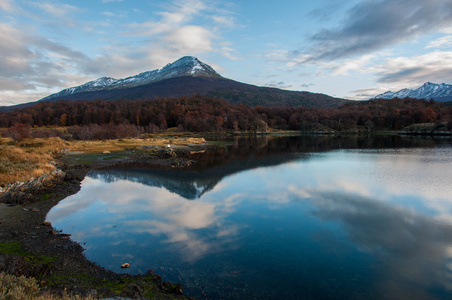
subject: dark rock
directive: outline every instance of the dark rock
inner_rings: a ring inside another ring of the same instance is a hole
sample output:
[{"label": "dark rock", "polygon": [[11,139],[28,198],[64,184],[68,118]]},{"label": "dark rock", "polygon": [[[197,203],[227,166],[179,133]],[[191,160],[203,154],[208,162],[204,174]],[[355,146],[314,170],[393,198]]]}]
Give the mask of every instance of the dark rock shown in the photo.
[{"label": "dark rock", "polygon": [[162,289],[170,293],[172,293],[182,295],[183,293],[182,284],[178,283],[177,284],[173,284],[170,282],[163,282],[162,287]]},{"label": "dark rock", "polygon": [[175,158],[177,156],[173,149],[169,148],[163,148],[157,151],[157,156],[160,158],[164,159],[171,158]]},{"label": "dark rock", "polygon": [[3,194],[0,198],[0,202],[10,203],[11,204],[19,204],[23,205],[34,201],[34,195],[39,194],[63,181],[66,175],[66,173],[56,168],[52,173],[48,174],[44,174],[37,178],[33,178],[26,182],[20,182],[7,186]]}]

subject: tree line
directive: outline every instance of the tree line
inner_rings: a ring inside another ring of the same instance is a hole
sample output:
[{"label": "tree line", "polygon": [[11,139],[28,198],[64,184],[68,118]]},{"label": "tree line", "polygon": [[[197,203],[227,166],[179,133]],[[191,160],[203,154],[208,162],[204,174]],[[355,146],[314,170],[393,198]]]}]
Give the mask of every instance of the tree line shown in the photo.
[{"label": "tree line", "polygon": [[[452,107],[432,101],[413,99],[379,99],[349,103],[337,108],[273,107],[252,107],[241,104],[232,104],[224,100],[200,95],[194,95],[189,97],[163,98],[152,100],[129,100],[107,101],[102,100],[43,102],[10,112],[0,113],[0,127],[7,128],[13,133],[17,131],[24,132],[24,127],[62,126],[67,127],[73,138],[86,139],[120,138],[127,136],[135,136],[145,133],[158,133],[172,127],[180,131],[217,133],[248,132],[264,132],[271,128],[285,130],[318,131],[383,130],[399,130],[410,125],[420,123],[437,123],[452,129]],[[48,128],[48,130],[34,130],[36,135],[49,136],[62,134]],[[6,128],[2,133],[8,135]]]}]

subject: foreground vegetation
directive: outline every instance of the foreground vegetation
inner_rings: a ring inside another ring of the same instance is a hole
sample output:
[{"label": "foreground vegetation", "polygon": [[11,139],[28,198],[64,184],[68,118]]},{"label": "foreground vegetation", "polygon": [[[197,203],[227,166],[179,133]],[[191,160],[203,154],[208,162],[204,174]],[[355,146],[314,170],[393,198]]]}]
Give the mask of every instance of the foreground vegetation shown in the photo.
[{"label": "foreground vegetation", "polygon": [[24,181],[29,179],[32,177],[38,177],[43,174],[52,172],[55,168],[54,163],[54,157],[63,149],[68,147],[69,143],[58,138],[40,139],[31,139],[23,140],[19,143],[13,141],[7,138],[2,138],[0,141],[0,186],[4,186],[6,183],[10,183],[18,181]]},{"label": "foreground vegetation", "polygon": [[76,300],[90,300],[95,298],[88,296],[84,297],[77,295],[70,295],[64,292],[60,295],[56,295],[49,292],[41,291],[40,287],[36,279],[31,277],[9,275],[2,272],[0,274],[0,299],[17,300],[29,299],[30,300],[67,300],[71,299]]}]

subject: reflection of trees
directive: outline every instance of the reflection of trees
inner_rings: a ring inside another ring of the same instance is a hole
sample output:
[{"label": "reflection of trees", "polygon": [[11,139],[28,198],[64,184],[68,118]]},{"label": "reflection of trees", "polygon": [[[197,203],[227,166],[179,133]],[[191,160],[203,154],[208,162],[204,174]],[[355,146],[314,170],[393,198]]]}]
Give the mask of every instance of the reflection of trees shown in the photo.
[{"label": "reflection of trees", "polygon": [[189,158],[197,162],[192,168],[185,170],[156,170],[151,166],[143,164],[124,164],[115,169],[94,171],[90,175],[111,182],[118,178],[142,183],[150,186],[163,187],[187,199],[196,199],[212,189],[225,177],[239,172],[256,168],[274,166],[296,160],[303,159],[309,159],[309,153],[323,152],[341,149],[367,149],[401,147],[415,147],[421,144],[428,145],[435,145],[433,140],[423,140],[405,139],[398,136],[379,136],[375,137],[355,136],[340,137],[336,136],[291,136],[287,137],[269,136],[252,136],[238,136],[223,140],[232,144],[227,147],[220,147],[192,155]]},{"label": "reflection of trees", "polygon": [[424,146],[424,147],[433,146],[439,142],[437,141],[422,139],[413,139],[403,138],[399,136],[362,136],[356,135],[344,136],[322,135],[317,136],[313,135],[297,136],[258,136],[252,135],[250,136],[237,136],[232,138],[224,139],[219,138],[217,141],[232,142],[232,146],[226,148],[222,148],[194,155],[191,158],[198,162],[196,166],[198,170],[203,170],[229,164],[230,162],[238,160],[245,161],[251,158],[256,158],[261,159],[263,164],[272,161],[267,157],[273,157],[273,162],[276,162],[275,156],[281,156],[281,163],[301,157],[299,154],[306,154],[314,152],[323,152],[344,149],[365,149],[404,148]]}]

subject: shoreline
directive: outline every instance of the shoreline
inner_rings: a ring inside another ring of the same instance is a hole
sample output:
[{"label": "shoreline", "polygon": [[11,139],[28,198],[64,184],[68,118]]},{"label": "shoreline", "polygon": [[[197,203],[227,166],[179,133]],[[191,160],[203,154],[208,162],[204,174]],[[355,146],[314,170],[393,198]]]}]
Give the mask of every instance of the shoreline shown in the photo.
[{"label": "shoreline", "polygon": [[56,171],[27,182],[9,186],[8,190],[0,196],[0,272],[18,276],[34,277],[38,282],[42,290],[57,294],[66,293],[76,295],[98,297],[121,297],[145,299],[194,299],[183,294],[182,284],[165,282],[152,269],[142,275],[119,274],[108,270],[86,259],[83,253],[83,247],[70,239],[70,233],[60,232],[44,221],[48,211],[62,200],[80,190],[81,182],[89,171],[110,167],[123,163],[146,163],[151,167],[157,169],[184,169],[195,163],[189,157],[191,153],[198,153],[212,146],[204,143],[172,147],[152,146],[152,155],[146,155],[145,151],[140,151],[128,149],[124,151],[106,151],[99,153],[87,153],[71,155],[64,154],[55,158]]}]

